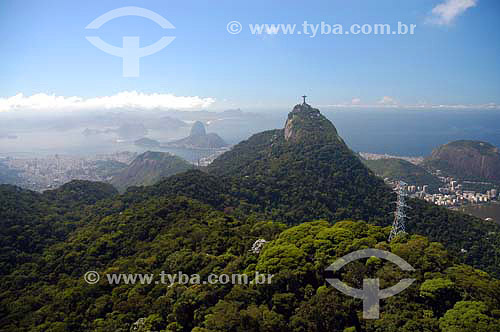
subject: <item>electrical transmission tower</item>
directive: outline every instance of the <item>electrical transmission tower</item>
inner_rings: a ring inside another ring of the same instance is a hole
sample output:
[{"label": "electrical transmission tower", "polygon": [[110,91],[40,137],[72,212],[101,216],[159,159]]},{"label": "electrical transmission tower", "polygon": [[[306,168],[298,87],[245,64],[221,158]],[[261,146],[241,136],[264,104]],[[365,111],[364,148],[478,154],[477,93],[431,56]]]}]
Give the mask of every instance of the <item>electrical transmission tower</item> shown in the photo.
[{"label": "electrical transmission tower", "polygon": [[390,242],[393,238],[402,233],[406,233],[405,226],[405,221],[407,217],[405,210],[408,206],[405,202],[405,198],[407,195],[404,187],[408,184],[402,181],[399,181],[395,190],[398,196],[396,203],[397,205],[396,210],[394,213],[394,219],[391,231],[389,237],[388,241]]}]

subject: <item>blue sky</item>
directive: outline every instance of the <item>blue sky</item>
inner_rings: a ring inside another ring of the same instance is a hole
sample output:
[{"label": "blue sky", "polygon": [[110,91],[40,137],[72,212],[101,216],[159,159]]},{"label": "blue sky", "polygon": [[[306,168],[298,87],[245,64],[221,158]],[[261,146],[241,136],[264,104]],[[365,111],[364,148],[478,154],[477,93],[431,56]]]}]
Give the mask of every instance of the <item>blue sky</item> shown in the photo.
[{"label": "blue sky", "polygon": [[[29,96],[39,93],[87,98],[111,96],[123,91],[136,91],[147,95],[152,93],[213,98],[212,108],[240,107],[246,109],[290,106],[305,92],[315,105],[380,105],[382,101],[396,105],[469,105],[500,104],[500,3],[496,0],[404,0],[252,1],[187,1],[151,0],[135,1],[1,0],[0,5],[0,98],[4,99],[20,93]],[[305,20],[311,23],[325,23],[342,25],[385,23],[395,26],[399,22],[418,25],[413,35],[319,35],[314,38],[304,35],[254,36],[249,31],[248,24],[301,24]],[[177,38],[160,52],[140,59],[140,77],[122,77],[122,59],[102,52],[84,38],[90,34],[97,35],[110,44],[121,46],[122,36],[140,36],[142,47],[152,44],[165,35]],[[149,9],[163,16],[175,26],[176,30],[164,30],[154,22],[140,17],[123,17],[111,20],[94,33],[84,29],[91,21],[110,10],[126,6],[137,6]],[[448,21],[437,22],[431,11],[440,4],[457,1],[474,3],[461,14]],[[228,34],[226,24],[234,19],[242,23],[243,31],[236,35]]]}]

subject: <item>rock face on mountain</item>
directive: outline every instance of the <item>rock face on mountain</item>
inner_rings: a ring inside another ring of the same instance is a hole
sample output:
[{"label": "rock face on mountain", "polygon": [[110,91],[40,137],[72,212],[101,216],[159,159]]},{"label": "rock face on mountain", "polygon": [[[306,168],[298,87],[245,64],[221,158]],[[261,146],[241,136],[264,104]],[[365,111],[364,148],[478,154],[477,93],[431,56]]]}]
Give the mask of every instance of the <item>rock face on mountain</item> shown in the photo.
[{"label": "rock face on mountain", "polygon": [[190,136],[205,136],[206,134],[205,126],[204,126],[202,122],[198,121],[196,121],[193,125],[191,129]]},{"label": "rock face on mountain", "polygon": [[198,121],[194,123],[194,124],[188,137],[182,139],[167,143],[166,146],[172,147],[194,149],[215,149],[227,146],[227,144],[220,136],[215,133],[206,133],[205,127],[202,122]]},{"label": "rock face on mountain", "polygon": [[335,139],[342,142],[341,138],[338,135],[336,128],[329,120],[322,116],[319,110],[314,108],[304,102],[295,106],[288,116],[284,129],[284,136],[286,141],[300,141],[301,139],[325,141],[326,140]]},{"label": "rock face on mountain", "polygon": [[125,169],[113,177],[110,182],[118,189],[122,191],[131,186],[141,186],[154,184],[164,178],[193,168],[195,167],[181,158],[168,153],[147,151],[139,156]]},{"label": "rock face on mountain", "polygon": [[443,145],[433,150],[431,156],[426,159],[424,163],[428,167],[441,170],[445,173],[452,176],[468,180],[476,180],[500,182],[500,154],[498,148],[486,142],[477,141],[459,140]]}]

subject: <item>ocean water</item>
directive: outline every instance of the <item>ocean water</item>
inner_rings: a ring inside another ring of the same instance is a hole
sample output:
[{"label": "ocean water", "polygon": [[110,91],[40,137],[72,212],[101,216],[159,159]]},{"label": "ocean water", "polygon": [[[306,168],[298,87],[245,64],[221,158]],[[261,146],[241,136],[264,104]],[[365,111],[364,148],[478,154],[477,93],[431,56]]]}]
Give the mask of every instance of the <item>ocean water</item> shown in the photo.
[{"label": "ocean water", "polygon": [[[349,109],[333,110],[321,109],[322,113],[333,122],[342,137],[353,151],[410,156],[427,156],[436,147],[451,141],[464,139],[485,141],[500,147],[500,110],[403,110],[385,109],[363,110]],[[117,140],[116,135],[83,136],[82,132],[86,126],[72,128],[65,130],[49,130],[47,126],[39,129],[31,123],[29,128],[10,131],[7,133],[16,135],[17,139],[0,138],[0,156],[28,156],[56,154],[89,155],[126,151],[142,152],[146,149],[134,145],[132,140]],[[216,132],[230,144],[235,144],[260,131],[278,128],[283,128],[289,110],[285,109],[246,115],[240,117],[236,116],[212,121],[207,127],[207,132]],[[161,141],[166,141],[187,136],[190,128],[184,128],[183,131],[173,132],[150,130],[146,136]],[[203,151],[172,151],[171,152],[193,161],[204,155]]]},{"label": "ocean water", "polygon": [[455,140],[479,140],[488,142],[496,146],[500,146],[500,110],[340,110],[323,112],[335,125],[340,134],[351,148],[356,151],[411,156],[428,156],[435,147]]},{"label": "ocean water", "polygon": [[[214,151],[197,149],[163,148],[150,148],[139,146],[134,144],[134,139],[121,139],[115,135],[111,134],[107,135],[100,135],[84,136],[82,132],[84,128],[74,129],[61,131],[49,130],[32,130],[24,132],[17,132],[17,139],[0,139],[0,157],[32,158],[37,157],[43,157],[57,154],[79,156],[93,156],[99,154],[110,154],[118,152],[127,151],[141,153],[150,150],[166,152],[179,156],[188,161],[196,162],[201,158],[208,156]],[[148,133],[149,137],[163,141],[171,140],[171,136],[162,135],[153,130]],[[187,133],[183,133],[181,137],[187,136]]]}]

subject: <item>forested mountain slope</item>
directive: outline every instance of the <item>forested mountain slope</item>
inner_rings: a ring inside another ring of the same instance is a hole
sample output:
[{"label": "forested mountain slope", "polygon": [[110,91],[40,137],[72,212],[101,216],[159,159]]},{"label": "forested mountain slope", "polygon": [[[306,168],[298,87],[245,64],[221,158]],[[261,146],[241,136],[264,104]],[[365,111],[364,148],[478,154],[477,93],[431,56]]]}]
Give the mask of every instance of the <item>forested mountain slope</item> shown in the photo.
[{"label": "forested mountain slope", "polygon": [[392,158],[387,159],[367,160],[363,160],[363,163],[374,172],[374,173],[382,178],[387,178],[401,180],[407,183],[418,186],[428,185],[431,192],[437,192],[438,188],[443,185],[439,178],[429,172],[424,168],[418,165],[415,165],[405,160]]},{"label": "forested mountain slope", "polygon": [[113,177],[110,182],[118,189],[121,191],[125,191],[129,186],[145,186],[152,185],[164,178],[194,168],[194,166],[178,156],[175,156],[169,153],[161,152],[147,151],[135,158],[132,163]]}]

